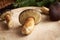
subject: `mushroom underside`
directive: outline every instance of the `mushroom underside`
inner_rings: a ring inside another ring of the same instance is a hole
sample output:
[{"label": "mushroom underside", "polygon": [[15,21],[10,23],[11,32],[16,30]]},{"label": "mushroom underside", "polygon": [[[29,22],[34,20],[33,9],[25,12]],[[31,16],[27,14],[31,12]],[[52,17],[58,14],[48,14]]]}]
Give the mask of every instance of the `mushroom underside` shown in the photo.
[{"label": "mushroom underside", "polygon": [[36,24],[40,22],[41,17],[40,14],[41,16],[40,12],[34,9],[29,9],[25,10],[22,12],[21,13],[19,16],[19,20],[21,24],[25,24],[23,23],[25,22],[27,18],[32,17],[33,17],[35,21],[35,25]]}]

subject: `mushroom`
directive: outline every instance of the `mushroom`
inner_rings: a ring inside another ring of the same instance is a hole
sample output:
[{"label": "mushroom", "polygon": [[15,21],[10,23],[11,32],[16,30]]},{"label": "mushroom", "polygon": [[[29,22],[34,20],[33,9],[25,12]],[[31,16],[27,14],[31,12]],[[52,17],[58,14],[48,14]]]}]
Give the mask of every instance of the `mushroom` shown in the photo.
[{"label": "mushroom", "polygon": [[48,15],[49,13],[49,8],[42,6],[44,7],[42,7],[39,9],[43,12],[41,13]]},{"label": "mushroom", "polygon": [[19,16],[19,20],[22,25],[22,28],[21,33],[24,34],[30,34],[34,28],[34,25],[39,23],[41,19],[41,15],[39,11],[32,9],[29,9],[25,10],[22,12],[21,13]]},{"label": "mushroom", "polygon": [[39,10],[36,10],[41,12],[42,11],[38,8],[40,7],[21,7],[23,8],[19,8],[8,11],[4,12],[0,17],[0,21],[6,21],[7,24],[9,28],[13,28],[13,29],[19,26],[20,26],[19,17],[20,13],[25,10],[30,9],[37,9]]},{"label": "mushroom", "polygon": [[18,27],[20,24],[17,17],[19,16],[17,15],[16,17],[16,14],[11,11],[8,11],[4,13],[1,15],[1,20],[0,21],[5,21],[10,29],[13,28],[11,29]]},{"label": "mushroom", "polygon": [[[34,28],[34,25],[39,23],[41,19],[41,13],[47,13],[49,10],[48,11],[46,7],[22,7],[22,8],[17,8],[17,9],[14,9],[6,12],[1,15],[1,19],[5,20],[6,21],[9,28],[17,28],[17,27],[21,26],[20,24],[22,24],[22,29],[21,29],[22,34],[30,34]],[[45,9],[43,10],[43,9]],[[45,11],[44,10],[45,10]]]}]

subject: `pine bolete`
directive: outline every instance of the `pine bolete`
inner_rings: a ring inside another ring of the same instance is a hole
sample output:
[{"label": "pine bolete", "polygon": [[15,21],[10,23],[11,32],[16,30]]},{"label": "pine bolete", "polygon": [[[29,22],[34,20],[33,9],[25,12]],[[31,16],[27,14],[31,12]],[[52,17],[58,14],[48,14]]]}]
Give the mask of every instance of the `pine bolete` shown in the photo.
[{"label": "pine bolete", "polygon": [[48,11],[46,7],[23,7],[21,8],[14,9],[10,11],[8,11],[6,12],[1,15],[1,19],[3,20],[4,19],[6,21],[9,28],[15,28],[20,26],[20,22],[22,25],[22,29],[21,30],[22,34],[30,34],[34,28],[34,25],[39,23],[41,19],[41,13],[47,13],[48,14],[49,9]]},{"label": "pine bolete", "polygon": [[23,8],[19,8],[8,11],[5,12],[0,16],[1,20],[5,20],[6,21],[8,26],[10,27],[8,28],[15,28],[19,26],[20,26],[19,17],[20,13],[25,10],[30,9],[35,9],[33,10],[37,9],[36,10],[41,12],[40,8],[39,10],[40,7],[21,7]]},{"label": "pine bolete", "polygon": [[39,11],[32,9],[29,9],[25,10],[22,12],[21,13],[19,16],[19,20],[22,25],[23,23],[22,27],[22,31],[21,29],[22,34],[30,34],[34,28],[34,25],[39,23],[41,19],[41,15]]}]

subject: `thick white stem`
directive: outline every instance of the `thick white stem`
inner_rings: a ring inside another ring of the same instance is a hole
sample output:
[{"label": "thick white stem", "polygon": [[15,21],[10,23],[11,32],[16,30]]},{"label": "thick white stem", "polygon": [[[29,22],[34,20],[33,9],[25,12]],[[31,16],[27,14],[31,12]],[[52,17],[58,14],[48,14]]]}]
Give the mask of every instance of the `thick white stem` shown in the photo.
[{"label": "thick white stem", "polygon": [[22,30],[21,29],[22,34],[29,34],[33,31],[34,27],[35,22],[34,24],[34,18],[30,17],[32,18],[27,18],[27,19],[24,24]]}]

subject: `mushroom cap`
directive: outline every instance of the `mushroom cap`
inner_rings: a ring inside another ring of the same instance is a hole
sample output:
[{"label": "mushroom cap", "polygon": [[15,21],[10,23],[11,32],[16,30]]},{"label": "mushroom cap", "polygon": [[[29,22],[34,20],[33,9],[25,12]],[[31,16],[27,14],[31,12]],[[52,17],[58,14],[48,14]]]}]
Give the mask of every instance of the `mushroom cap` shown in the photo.
[{"label": "mushroom cap", "polygon": [[27,9],[22,12],[21,13],[19,16],[19,22],[22,24],[24,24],[25,20],[30,17],[33,17],[35,21],[35,24],[39,23],[41,19],[41,14],[38,10],[32,9]]}]

